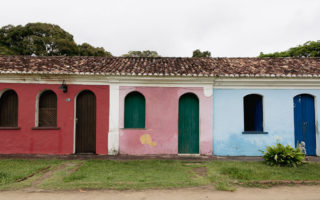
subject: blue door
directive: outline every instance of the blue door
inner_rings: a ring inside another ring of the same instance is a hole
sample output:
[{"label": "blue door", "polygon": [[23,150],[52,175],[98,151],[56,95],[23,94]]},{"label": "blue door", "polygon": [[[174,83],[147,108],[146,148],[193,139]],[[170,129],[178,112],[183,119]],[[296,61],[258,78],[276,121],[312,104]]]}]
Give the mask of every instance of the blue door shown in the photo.
[{"label": "blue door", "polygon": [[307,155],[316,155],[316,144],[315,123],[315,117],[314,98],[313,96],[305,94],[301,94],[294,97],[294,113],[295,135],[295,145],[302,142],[302,141],[305,142],[306,152]]}]

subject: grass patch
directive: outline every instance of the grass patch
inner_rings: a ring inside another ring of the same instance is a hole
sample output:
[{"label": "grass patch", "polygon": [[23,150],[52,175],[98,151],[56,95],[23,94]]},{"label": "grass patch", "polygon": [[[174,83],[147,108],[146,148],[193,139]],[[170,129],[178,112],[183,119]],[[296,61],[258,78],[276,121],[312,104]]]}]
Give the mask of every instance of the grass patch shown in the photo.
[{"label": "grass patch", "polygon": [[69,182],[78,181],[86,178],[86,176],[82,174],[80,175],[73,175],[65,177],[63,179],[64,182]]},{"label": "grass patch", "polygon": [[222,167],[221,169],[221,173],[224,175],[228,175],[230,178],[244,180],[249,180],[251,177],[252,172],[253,174],[253,170],[251,169],[232,167]]},{"label": "grass patch", "polygon": [[33,174],[46,167],[56,165],[60,163],[62,161],[54,160],[39,160],[9,159],[2,159],[4,160],[0,160],[0,190],[7,189],[16,188],[16,187],[20,188],[19,186],[23,185],[24,186],[27,181],[23,181],[20,183],[16,182],[19,180],[29,176]]},{"label": "grass patch", "polygon": [[266,165],[262,162],[254,162],[220,161],[214,161],[207,164],[209,171],[209,177],[211,181],[216,183],[220,189],[227,190],[231,190],[235,185],[239,184],[247,186],[254,186],[263,187],[266,185],[260,185],[252,182],[258,181],[269,180],[287,180],[291,181],[306,180],[320,180],[320,163],[307,163],[301,166],[296,168],[286,167],[274,167]]},{"label": "grass patch", "polygon": [[78,179],[79,180],[81,179],[79,175],[79,177],[70,177],[70,176],[76,167],[77,169],[80,164],[86,161],[73,160],[71,161],[67,161],[62,164],[65,164],[67,166],[63,168],[58,170],[59,166],[57,166],[54,170],[53,168],[54,173],[51,177],[42,181],[41,184],[37,185],[37,188],[53,190],[52,189],[62,190],[67,189],[63,184],[64,182],[68,182],[72,183],[74,181]]},{"label": "grass patch", "polygon": [[135,189],[158,188],[172,188],[204,185],[209,184],[209,181],[193,172],[192,167],[185,166],[181,161],[168,160],[170,161],[162,160],[144,160],[122,161],[98,160],[90,160],[84,162],[82,166],[77,171],[62,178],[58,181],[49,181],[43,185],[45,188],[66,189],[100,189],[104,188],[111,189]]},{"label": "grass patch", "polygon": [[213,184],[219,190],[234,191],[239,185],[243,186],[258,187],[266,187],[274,185],[272,182],[270,185],[261,183],[258,181],[270,181],[274,180],[279,181],[283,180],[286,185],[292,185],[291,181],[312,181],[307,184],[313,184],[312,180],[320,182],[320,163],[308,163],[296,168],[284,167],[273,167],[266,165],[262,162],[219,161],[210,161],[195,163],[177,160],[132,160],[126,161],[104,160],[88,160],[84,161],[76,160],[65,161],[49,160],[19,160],[9,159],[7,160],[0,160],[0,189],[14,189],[28,186],[34,180],[41,176],[41,173],[18,183],[16,181],[50,165],[53,174],[39,183],[36,187],[44,189],[55,190],[94,189],[116,189],[120,190],[131,189],[168,188],[175,188],[199,186]]}]

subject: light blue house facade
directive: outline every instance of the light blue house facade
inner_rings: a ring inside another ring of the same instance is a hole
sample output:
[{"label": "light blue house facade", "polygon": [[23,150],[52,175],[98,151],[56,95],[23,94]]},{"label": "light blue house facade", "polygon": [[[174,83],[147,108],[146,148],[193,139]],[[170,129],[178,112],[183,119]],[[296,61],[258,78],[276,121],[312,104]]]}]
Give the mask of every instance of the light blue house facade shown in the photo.
[{"label": "light blue house facade", "polygon": [[[317,110],[320,106],[319,97],[320,99],[320,90],[316,81],[308,82],[306,80],[284,79],[280,83],[277,79],[265,81],[266,80],[258,80],[254,83],[246,81],[246,84],[240,83],[225,84],[223,82],[213,89],[213,154],[219,156],[261,156],[260,150],[265,150],[266,146],[279,142],[286,145],[287,144],[295,147],[297,142],[310,139],[304,143],[306,143],[307,154],[312,155],[319,155],[319,136],[318,119],[320,119],[320,114]],[[259,110],[248,114],[245,100],[248,95],[259,96],[262,101]],[[251,114],[253,118],[258,118],[261,127],[252,127],[248,129],[247,120],[254,120],[247,116]]]}]

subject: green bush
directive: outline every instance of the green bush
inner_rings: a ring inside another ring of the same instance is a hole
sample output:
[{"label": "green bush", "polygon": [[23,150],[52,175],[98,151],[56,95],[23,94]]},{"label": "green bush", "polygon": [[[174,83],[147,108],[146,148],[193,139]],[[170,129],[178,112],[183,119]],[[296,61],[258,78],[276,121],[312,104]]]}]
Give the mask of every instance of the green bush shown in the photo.
[{"label": "green bush", "polygon": [[297,148],[293,148],[289,145],[285,146],[279,143],[278,142],[275,146],[273,145],[266,147],[266,151],[260,151],[263,153],[263,157],[266,163],[267,164],[273,166],[281,166],[296,167],[302,164],[305,158],[305,154],[301,152],[301,150]]}]

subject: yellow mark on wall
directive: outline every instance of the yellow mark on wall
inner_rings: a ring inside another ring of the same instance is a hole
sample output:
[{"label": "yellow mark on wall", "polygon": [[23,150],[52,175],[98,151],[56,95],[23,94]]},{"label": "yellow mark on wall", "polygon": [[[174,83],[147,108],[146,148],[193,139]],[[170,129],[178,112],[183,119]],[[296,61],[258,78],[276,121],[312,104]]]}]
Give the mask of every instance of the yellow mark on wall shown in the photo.
[{"label": "yellow mark on wall", "polygon": [[152,141],[152,139],[150,135],[149,134],[145,134],[141,136],[140,135],[140,140],[141,144],[147,144],[151,147],[155,146],[156,144],[156,142],[154,141]]}]

